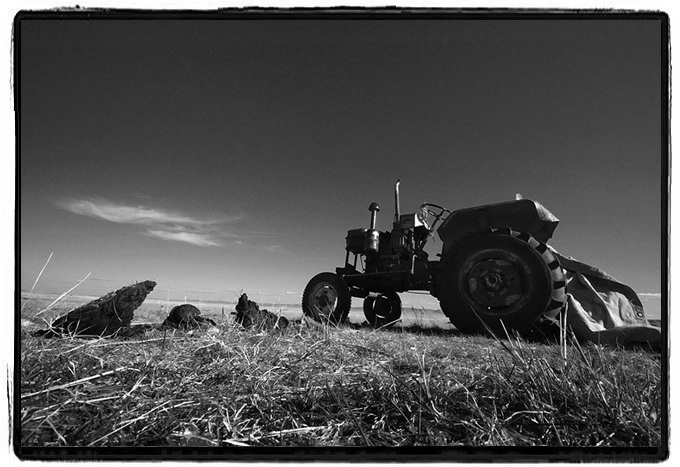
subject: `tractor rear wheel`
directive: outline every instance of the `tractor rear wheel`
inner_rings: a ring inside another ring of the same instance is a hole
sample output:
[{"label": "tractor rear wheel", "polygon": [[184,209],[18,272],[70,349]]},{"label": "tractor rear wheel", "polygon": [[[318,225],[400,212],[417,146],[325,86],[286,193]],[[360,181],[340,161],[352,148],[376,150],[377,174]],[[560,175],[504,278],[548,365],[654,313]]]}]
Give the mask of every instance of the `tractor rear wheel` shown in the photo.
[{"label": "tractor rear wheel", "polygon": [[365,316],[368,322],[374,327],[379,328],[394,324],[401,316],[402,309],[401,305],[401,301],[397,293],[392,292],[375,296],[370,295],[365,298],[363,306]]},{"label": "tractor rear wheel", "polygon": [[453,254],[443,257],[438,285],[438,296],[442,310],[459,330],[466,333],[484,332],[487,328],[501,336],[513,330],[522,333],[531,329],[536,321],[545,316],[555,318],[566,302],[564,273],[557,259],[545,245],[526,233],[516,232],[506,228],[476,233],[460,241]]},{"label": "tractor rear wheel", "polygon": [[337,324],[346,319],[351,307],[351,297],[349,288],[342,278],[338,275],[333,273],[320,273],[311,279],[304,290],[302,298],[302,307],[304,315],[309,317],[319,322],[329,322],[333,324]]}]

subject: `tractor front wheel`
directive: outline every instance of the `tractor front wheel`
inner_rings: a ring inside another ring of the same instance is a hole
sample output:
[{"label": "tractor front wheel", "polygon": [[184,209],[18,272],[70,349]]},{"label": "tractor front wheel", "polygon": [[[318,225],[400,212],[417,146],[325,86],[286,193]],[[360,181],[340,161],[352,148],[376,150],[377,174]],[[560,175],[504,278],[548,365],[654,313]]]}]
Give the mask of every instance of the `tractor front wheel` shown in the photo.
[{"label": "tractor front wheel", "polygon": [[363,307],[365,316],[368,322],[373,326],[379,328],[391,325],[400,319],[402,310],[401,301],[397,293],[391,292],[384,294],[380,294],[376,296],[370,295],[365,298]]},{"label": "tractor front wheel", "polygon": [[319,322],[329,322],[332,324],[337,324],[346,319],[351,307],[351,297],[349,288],[342,278],[338,275],[333,273],[320,273],[311,279],[304,290],[302,298],[302,307],[304,315],[309,317]]},{"label": "tractor front wheel", "polygon": [[438,296],[442,309],[456,328],[467,333],[483,332],[488,329],[502,336],[513,330],[521,333],[529,330],[536,321],[543,316],[551,317],[558,314],[566,300],[564,273],[557,259],[546,246],[528,234],[503,229],[486,232],[479,232],[464,239],[455,247],[455,252],[442,260],[441,271],[438,281]]}]

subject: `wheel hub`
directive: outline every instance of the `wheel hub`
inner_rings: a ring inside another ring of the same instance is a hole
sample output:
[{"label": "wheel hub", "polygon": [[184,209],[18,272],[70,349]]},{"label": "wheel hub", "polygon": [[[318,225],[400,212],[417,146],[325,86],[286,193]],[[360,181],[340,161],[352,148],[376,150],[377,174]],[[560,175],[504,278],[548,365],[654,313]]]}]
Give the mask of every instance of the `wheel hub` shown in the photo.
[{"label": "wheel hub", "polygon": [[364,301],[364,314],[368,322],[372,325],[378,328],[391,325],[400,319],[401,315],[401,301],[397,294],[391,293],[369,294]]},{"label": "wheel hub", "polygon": [[480,281],[482,288],[489,292],[496,292],[500,290],[503,286],[504,280],[504,276],[502,271],[492,271],[484,270],[480,276]]},{"label": "wheel hub", "polygon": [[511,263],[507,261],[499,259],[489,259],[477,263],[470,271],[468,275],[468,285],[470,293],[473,299],[481,305],[487,307],[505,307],[510,306],[517,302],[521,297],[522,291],[522,277],[518,269]]},{"label": "wheel hub", "polygon": [[312,307],[322,314],[327,317],[331,315],[335,308],[338,299],[336,291],[331,286],[319,286],[311,295]]},{"label": "wheel hub", "polygon": [[376,315],[382,318],[388,317],[391,313],[394,304],[391,300],[383,296],[379,296],[381,297],[376,298],[374,305],[374,310]]}]

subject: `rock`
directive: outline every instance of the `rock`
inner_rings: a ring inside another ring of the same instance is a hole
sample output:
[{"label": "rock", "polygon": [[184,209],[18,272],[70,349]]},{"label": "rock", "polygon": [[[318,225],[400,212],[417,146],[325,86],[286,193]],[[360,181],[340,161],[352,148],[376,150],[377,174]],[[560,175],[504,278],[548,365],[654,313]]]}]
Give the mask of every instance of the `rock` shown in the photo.
[{"label": "rock", "polygon": [[183,304],[174,307],[163,323],[163,326],[173,327],[171,328],[186,330],[199,328],[202,326],[216,326],[216,323],[211,319],[200,316],[200,310],[196,307],[190,304]]},{"label": "rock", "polygon": [[50,329],[38,331],[36,335],[48,337],[54,337],[68,335],[73,335],[81,337],[108,336],[120,332],[124,332],[129,326],[134,316],[134,312],[144,301],[146,297],[155,287],[156,283],[152,281],[144,281],[118,289],[86,304],[72,310],[66,315],[60,317],[53,322]]},{"label": "rock", "polygon": [[249,300],[247,294],[243,293],[236,306],[236,316],[235,321],[245,328],[252,327],[262,330],[272,330],[274,329],[281,330],[287,327],[289,323],[285,317],[279,316],[265,309],[260,310],[257,303]]}]

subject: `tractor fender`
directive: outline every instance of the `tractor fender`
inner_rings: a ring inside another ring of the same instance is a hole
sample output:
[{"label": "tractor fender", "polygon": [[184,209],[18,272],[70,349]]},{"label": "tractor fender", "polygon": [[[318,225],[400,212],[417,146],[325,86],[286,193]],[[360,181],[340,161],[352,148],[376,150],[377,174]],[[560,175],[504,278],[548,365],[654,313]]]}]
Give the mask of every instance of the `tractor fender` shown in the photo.
[{"label": "tractor fender", "polygon": [[560,220],[538,202],[528,199],[521,199],[512,201],[462,209],[452,212],[437,230],[443,244],[442,255],[449,253],[455,246],[456,242],[470,233],[490,229],[498,229],[508,227],[513,230],[529,233],[540,242],[545,243],[550,239]]}]

